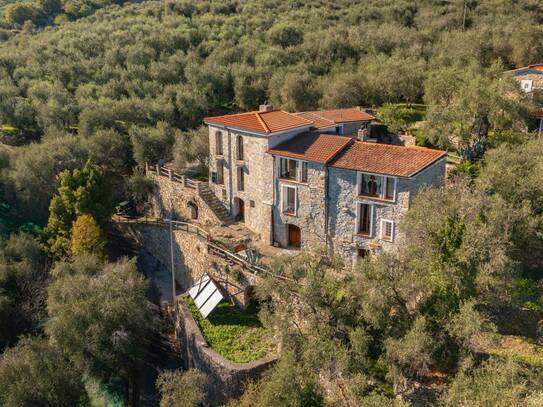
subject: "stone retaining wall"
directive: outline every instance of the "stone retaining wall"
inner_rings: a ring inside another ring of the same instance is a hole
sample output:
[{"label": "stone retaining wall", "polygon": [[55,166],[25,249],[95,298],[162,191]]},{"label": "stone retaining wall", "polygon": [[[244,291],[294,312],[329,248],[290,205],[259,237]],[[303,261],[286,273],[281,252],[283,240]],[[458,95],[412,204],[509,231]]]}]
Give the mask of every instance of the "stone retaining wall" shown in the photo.
[{"label": "stone retaining wall", "polygon": [[253,362],[243,364],[232,362],[216,352],[208,345],[190,311],[183,302],[179,301],[179,339],[184,369],[195,368],[206,373],[208,377],[208,381],[206,385],[206,403],[212,406],[222,405],[231,399],[238,398],[243,393],[245,381],[258,378],[277,360],[277,356],[272,355]]},{"label": "stone retaining wall", "polygon": [[[173,248],[176,282],[183,292],[187,290],[206,272],[212,276],[233,298],[236,305],[243,307],[250,301],[251,292],[250,287],[257,283],[258,277],[238,266],[229,266],[225,260],[209,253],[206,239],[185,231],[173,230],[174,241]],[[124,233],[130,235],[154,257],[168,269],[171,267],[169,230],[168,226],[149,224],[127,224],[119,223],[115,226]],[[228,274],[226,270],[231,270]]]},{"label": "stone retaining wall", "polygon": [[165,217],[169,217],[173,209],[174,216],[178,218],[193,219],[192,213],[190,205],[193,204],[197,206],[198,210],[198,218],[195,220],[202,225],[218,225],[222,222],[203,200],[199,195],[197,190],[185,186],[180,182],[173,181],[168,178],[149,171],[146,175],[155,182],[156,187],[151,200],[152,207],[151,211],[153,216],[158,218]]}]

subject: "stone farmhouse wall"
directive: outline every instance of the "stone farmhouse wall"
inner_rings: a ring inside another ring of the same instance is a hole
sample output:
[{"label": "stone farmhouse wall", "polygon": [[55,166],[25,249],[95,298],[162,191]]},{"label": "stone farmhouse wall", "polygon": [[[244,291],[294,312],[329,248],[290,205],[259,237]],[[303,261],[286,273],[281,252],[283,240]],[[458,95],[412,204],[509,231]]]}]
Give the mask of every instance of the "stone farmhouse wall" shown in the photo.
[{"label": "stone farmhouse wall", "polygon": [[[268,148],[268,141],[266,137],[218,129],[210,126],[210,135],[211,171],[217,171],[217,161],[222,159],[224,163],[223,177],[223,184],[215,184],[210,181],[209,185],[212,190],[234,217],[238,215],[239,211],[238,199],[243,200],[245,224],[252,231],[260,235],[260,239],[269,242],[271,238],[271,200],[266,199],[271,195],[271,186],[273,166],[273,159],[266,152]],[[223,156],[216,156],[215,151],[216,146],[215,131],[221,131],[223,143]],[[243,137],[243,160],[237,160],[237,137]],[[244,172],[244,186],[243,190],[238,189],[239,168]]]},{"label": "stone farmhouse wall", "polygon": [[178,321],[179,325],[179,338],[182,360],[185,369],[195,368],[206,373],[208,378],[206,386],[206,397],[205,404],[213,406],[223,405],[231,399],[240,397],[243,392],[245,382],[257,379],[279,358],[275,354],[253,362],[242,364],[230,361],[209,347],[191,313],[183,302],[179,300],[180,317]]},{"label": "stone farmhouse wall", "polygon": [[160,176],[148,170],[147,176],[153,180],[155,184],[155,190],[151,198],[151,216],[158,218],[165,217],[169,217],[173,209],[174,218],[178,218],[191,219],[191,211],[189,203],[194,203],[198,208],[198,218],[196,222],[206,225],[216,225],[221,223],[217,216],[201,198],[196,189],[190,188],[185,186],[180,182],[175,182],[164,176]]},{"label": "stone farmhouse wall", "polygon": [[[424,186],[442,186],[445,169],[445,160],[440,160],[411,178],[398,177],[396,185],[396,199],[392,202],[384,202],[367,198],[359,197],[357,191],[357,172],[335,168],[329,168],[329,180],[330,207],[329,222],[330,250],[342,256],[347,264],[355,264],[357,257],[357,249],[365,249],[377,251],[394,251],[404,237],[399,224],[402,217],[409,208],[412,201],[417,192]],[[358,203],[365,203],[374,205],[373,223],[371,238],[360,237],[356,232],[356,216]],[[394,220],[394,241],[392,242],[380,239],[381,233],[381,219]]]},{"label": "stone farmhouse wall", "polygon": [[[245,132],[222,129],[209,125],[210,155],[210,171],[217,171],[218,161],[222,160],[224,164],[223,184],[214,184],[210,178],[210,188],[234,217],[239,213],[236,197],[244,202],[245,226],[258,235],[262,241],[272,244],[272,230],[271,225],[273,198],[274,166],[273,157],[267,153],[268,149],[298,134],[302,130],[298,129],[294,131],[268,136],[252,134]],[[217,157],[216,150],[216,132],[220,132],[223,146],[223,155]],[[238,160],[237,141],[238,136],[243,138],[243,160]],[[244,171],[244,187],[242,191],[238,188],[239,167]]]},{"label": "stone farmhouse wall", "polygon": [[[326,244],[325,224],[326,222],[326,174],[327,170],[325,166],[314,162],[308,162],[308,183],[302,183],[294,181],[277,179],[274,186],[275,190],[274,221],[273,227],[274,233],[274,240],[284,247],[288,247],[288,224],[297,225],[301,231],[301,249],[314,249],[325,248]],[[296,186],[297,190],[297,211],[296,215],[291,215],[282,213],[281,206],[281,189],[282,185]],[[279,156],[275,161],[279,163]]]}]

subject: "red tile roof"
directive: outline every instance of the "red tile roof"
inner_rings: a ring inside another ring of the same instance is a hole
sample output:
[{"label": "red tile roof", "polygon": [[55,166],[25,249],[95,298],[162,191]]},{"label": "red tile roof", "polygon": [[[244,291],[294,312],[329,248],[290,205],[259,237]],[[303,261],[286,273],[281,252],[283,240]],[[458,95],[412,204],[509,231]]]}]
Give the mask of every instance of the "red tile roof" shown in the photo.
[{"label": "red tile roof", "polygon": [[376,118],[375,117],[363,111],[356,107],[347,108],[323,111],[313,111],[296,113],[298,115],[315,121],[315,127],[319,128],[332,127],[336,124],[359,121],[370,121]]},{"label": "red tile roof", "polygon": [[273,148],[268,150],[270,154],[299,159],[325,164],[331,160],[341,151],[354,141],[349,137],[325,134],[303,133],[289,140],[288,140]]},{"label": "red tile roof", "polygon": [[312,121],[281,110],[275,110],[271,111],[256,111],[225,115],[221,116],[207,117],[203,119],[206,124],[216,124],[267,134],[296,128],[310,125],[314,122]]},{"label": "red tile roof", "polygon": [[431,149],[420,147],[408,147],[393,145],[363,142],[357,141],[345,150],[331,165],[332,167],[365,172],[397,176],[409,177],[414,175],[439,159],[446,156],[445,151]]},{"label": "red tile roof", "polygon": [[528,68],[537,70],[542,71],[543,71],[543,63],[539,63],[535,64],[532,64],[528,65]]},{"label": "red tile roof", "polygon": [[320,129],[321,128],[331,128],[335,127],[336,123],[333,121],[325,118],[313,112],[298,112],[300,113],[295,113],[297,116],[305,118],[313,121],[313,127]]}]

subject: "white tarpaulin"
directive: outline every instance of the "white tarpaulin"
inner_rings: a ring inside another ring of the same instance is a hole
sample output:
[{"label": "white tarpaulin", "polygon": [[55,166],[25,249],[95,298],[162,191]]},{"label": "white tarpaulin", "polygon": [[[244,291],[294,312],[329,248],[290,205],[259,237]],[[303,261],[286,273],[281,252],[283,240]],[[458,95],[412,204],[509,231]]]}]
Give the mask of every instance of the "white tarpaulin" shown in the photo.
[{"label": "white tarpaulin", "polygon": [[214,281],[205,272],[200,279],[188,290],[189,294],[197,307],[203,318],[206,318],[221,301],[224,297]]}]

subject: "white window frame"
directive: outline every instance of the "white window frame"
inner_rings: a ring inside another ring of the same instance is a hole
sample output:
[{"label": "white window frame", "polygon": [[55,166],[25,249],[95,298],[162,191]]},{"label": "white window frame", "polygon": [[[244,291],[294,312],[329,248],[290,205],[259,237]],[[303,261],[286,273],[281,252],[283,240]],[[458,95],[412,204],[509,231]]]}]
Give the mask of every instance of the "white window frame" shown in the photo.
[{"label": "white window frame", "polygon": [[[386,202],[395,202],[397,194],[397,177],[380,174],[365,172],[357,172],[356,191],[356,195],[359,196],[366,197],[370,199],[377,199],[382,200]],[[382,178],[382,186],[381,191],[379,197],[374,197],[366,195],[361,195],[361,187],[362,175],[371,176],[371,175]],[[386,198],[386,185],[387,179],[392,179],[394,183],[393,194],[392,200]]]},{"label": "white window frame", "polygon": [[[291,185],[281,184],[281,194],[280,199],[281,209],[281,213],[288,215],[298,216],[297,215],[298,202],[297,193],[297,187],[293,185]],[[286,191],[284,191],[288,188],[293,189],[294,191],[294,211],[293,213],[289,212],[286,212],[285,203],[285,198],[288,196]]]},{"label": "white window frame", "polygon": [[[356,215],[355,230],[355,234],[369,238],[373,237],[374,221],[374,214],[375,210],[374,209],[375,205],[370,203],[362,202],[357,202],[356,207]],[[360,232],[359,228],[360,224],[361,209],[361,205],[366,205],[370,206],[370,232],[368,235],[364,235]]]},{"label": "white window frame", "polygon": [[[380,224],[380,239],[388,242],[392,242],[394,241],[395,229],[395,223],[393,220],[387,219],[381,219]],[[391,234],[390,238],[385,237],[386,225],[387,223],[391,224]]]},{"label": "white window frame", "polygon": [[521,87],[524,92],[531,92],[533,88],[533,81],[530,79],[525,79],[521,80]]}]

